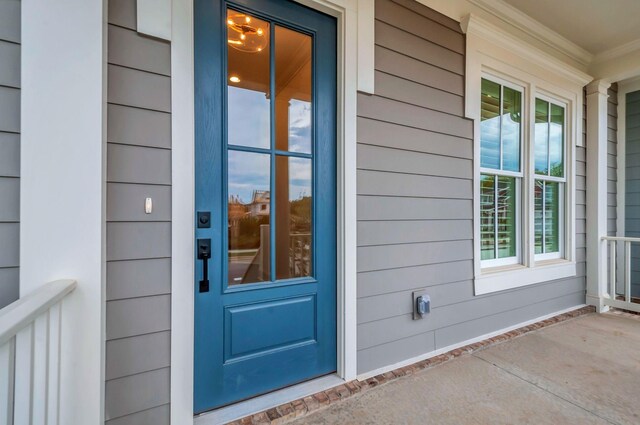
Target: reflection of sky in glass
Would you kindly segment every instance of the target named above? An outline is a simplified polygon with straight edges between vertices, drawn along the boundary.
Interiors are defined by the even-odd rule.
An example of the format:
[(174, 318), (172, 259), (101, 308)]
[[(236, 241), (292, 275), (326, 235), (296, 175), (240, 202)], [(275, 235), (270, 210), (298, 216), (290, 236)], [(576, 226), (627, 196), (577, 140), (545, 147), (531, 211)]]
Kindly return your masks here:
[(265, 154), (261, 154), (229, 150), (228, 153), (228, 196), (238, 196), (243, 204), (250, 204), (253, 190), (269, 190), (270, 184), (270, 156)]
[(503, 163), (502, 170), (520, 172), (520, 123), (513, 120), (510, 113), (505, 113), (503, 116), (502, 142), (503, 142)]
[(500, 117), (497, 116), (490, 119), (486, 119), (481, 122), (481, 167), (499, 169), (500, 164), (499, 160), (500, 142)]
[(290, 157), (289, 162), (289, 178), (290, 182), (289, 191), (289, 196), (290, 200), (295, 200), (310, 196), (312, 195), (311, 182), (312, 169), (311, 164), (311, 160), (303, 158), (298, 158)]
[(564, 175), (563, 158), (563, 142), (564, 120), (564, 108), (551, 104), (550, 142), (549, 151), (550, 159), (551, 175), (558, 177), (562, 177)]
[[(520, 124), (512, 119), (511, 114), (507, 113), (502, 116), (502, 139), (503, 147), (502, 158), (503, 162), (502, 169), (509, 171), (520, 171)], [(500, 153), (500, 116), (482, 121), (481, 126), (481, 166), (487, 168), (500, 169), (499, 157)]]
[(520, 125), (521, 97), (519, 92), (505, 86), (503, 89), (504, 94), (502, 122), (502, 170), (520, 172)]
[(250, 90), (232, 86), (228, 86), (228, 143), (232, 145), (236, 145), (265, 148), (270, 148), (270, 103), (264, 92)]
[(552, 123), (550, 125), (550, 137), (549, 150), (551, 173), (552, 175), (560, 177), (563, 175), (562, 169), (563, 151), (563, 126), (558, 124)]
[(289, 103), (289, 151), (296, 152), (311, 153), (311, 103), (295, 99), (291, 99)]
[(535, 123), (535, 143), (534, 147), (535, 167), (536, 174), (548, 174), (548, 123)]

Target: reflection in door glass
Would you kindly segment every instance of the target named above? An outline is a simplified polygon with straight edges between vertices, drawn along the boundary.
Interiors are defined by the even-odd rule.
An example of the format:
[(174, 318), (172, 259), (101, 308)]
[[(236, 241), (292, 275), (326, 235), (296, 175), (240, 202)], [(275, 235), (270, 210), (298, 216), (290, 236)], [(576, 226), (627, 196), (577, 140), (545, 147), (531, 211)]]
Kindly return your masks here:
[(312, 140), (311, 131), (312, 65), (312, 42), (310, 36), (283, 27), (275, 26), (275, 44), (276, 102), (275, 106), (276, 118), (275, 122), (276, 140), (276, 149), (294, 152), (311, 153)]
[(228, 68), (227, 72), (228, 84), (227, 98), (228, 106), (227, 112), (228, 144), (235, 145), (264, 148), (270, 148), (270, 70), (269, 23), (243, 13), (227, 9), (227, 53)]
[(243, 152), (230, 150), (228, 154), (228, 263), (229, 285), (270, 281), (270, 228), (270, 156), (265, 154)]
[(276, 162), (276, 279), (283, 279), (310, 276), (312, 271), (312, 185), (311, 181), (312, 171), (311, 159), (277, 156)]

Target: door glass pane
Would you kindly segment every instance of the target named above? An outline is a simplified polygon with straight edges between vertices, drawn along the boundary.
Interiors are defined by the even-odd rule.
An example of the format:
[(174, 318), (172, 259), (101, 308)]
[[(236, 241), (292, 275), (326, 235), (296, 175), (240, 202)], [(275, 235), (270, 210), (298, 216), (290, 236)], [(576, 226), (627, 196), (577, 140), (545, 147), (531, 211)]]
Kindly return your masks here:
[(563, 160), (564, 148), (564, 108), (557, 105), (551, 104), (550, 107), (550, 126), (549, 145), (550, 175), (557, 177), (564, 177), (564, 164)]
[(498, 258), (516, 257), (516, 250), (517, 246), (516, 235), (517, 226), (516, 217), (516, 212), (517, 194), (516, 185), (517, 179), (513, 177), (507, 177), (499, 176), (498, 181), (497, 206), (497, 214)]
[(560, 200), (559, 187), (559, 183), (555, 182), (545, 182), (545, 218), (544, 222), (545, 244), (545, 253), (559, 252), (559, 240), (560, 242), (559, 227), (560, 220), (559, 213)]
[(503, 163), (501, 168), (504, 170), (518, 172), (520, 171), (520, 137), (521, 107), (521, 93), (508, 87), (503, 87), (503, 93), (502, 134)]
[(275, 123), (276, 143), (276, 149), (295, 152), (311, 153), (312, 139), (311, 123), (312, 95), (312, 77), (311, 73), (312, 65), (312, 40), (310, 36), (283, 27), (275, 26), (275, 64), (276, 82), (275, 89), (276, 95), (275, 109), (276, 119)]
[(549, 103), (540, 99), (536, 99), (535, 106), (535, 144), (534, 148), (535, 166), (535, 170), (536, 174), (548, 175), (548, 164), (549, 126), (548, 121)]
[(535, 254), (539, 254), (543, 253), (543, 204), (544, 182), (536, 179), (534, 189), (534, 236)]
[(281, 156), (276, 156), (276, 279), (283, 279), (310, 276), (312, 271), (312, 164), (310, 159)]
[(228, 8), (227, 13), (227, 118), (228, 144), (262, 148), (270, 148), (270, 84), (269, 23), (246, 14)]
[(481, 252), (481, 260), (495, 259), (495, 176), (483, 174), (481, 175), (480, 212)]
[(270, 201), (270, 155), (229, 150), (228, 155), (228, 263), (229, 285), (259, 282), (270, 280), (270, 251), (269, 247)]
[(500, 85), (486, 79), (482, 79), (481, 90), (481, 152), (481, 167), (487, 168), (500, 169)]

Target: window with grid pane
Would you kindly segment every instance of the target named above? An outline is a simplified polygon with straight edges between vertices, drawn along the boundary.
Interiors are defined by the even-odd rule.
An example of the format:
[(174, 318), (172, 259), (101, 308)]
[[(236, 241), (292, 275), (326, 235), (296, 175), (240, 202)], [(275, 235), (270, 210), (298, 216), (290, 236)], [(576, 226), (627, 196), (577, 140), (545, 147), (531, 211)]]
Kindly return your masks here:
[(521, 144), (522, 92), (514, 88), (483, 78), (481, 86), (480, 159), (481, 174), (480, 179), (480, 223), (481, 259), (486, 267), (519, 263), (519, 252), (520, 189), (522, 182), (521, 159)]
[(535, 174), (534, 197), (534, 235), (535, 253), (538, 259), (562, 257), (564, 212), (564, 193), (566, 181), (564, 160), (565, 144), (565, 108), (540, 98), (535, 99), (535, 121), (534, 162)]

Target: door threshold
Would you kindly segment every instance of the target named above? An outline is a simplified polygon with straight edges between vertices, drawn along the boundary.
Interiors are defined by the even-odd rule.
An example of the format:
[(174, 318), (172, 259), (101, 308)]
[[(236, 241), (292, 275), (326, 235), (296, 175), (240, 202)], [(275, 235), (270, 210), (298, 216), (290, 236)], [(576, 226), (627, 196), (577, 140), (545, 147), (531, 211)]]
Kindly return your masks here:
[(225, 424), (247, 416), (267, 410), (293, 400), (299, 399), (330, 388), (343, 384), (345, 381), (336, 374), (331, 374), (262, 395), (208, 412), (206, 412), (194, 417), (194, 425), (216, 425)]

